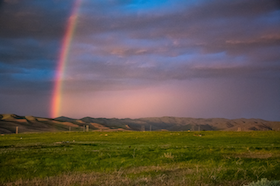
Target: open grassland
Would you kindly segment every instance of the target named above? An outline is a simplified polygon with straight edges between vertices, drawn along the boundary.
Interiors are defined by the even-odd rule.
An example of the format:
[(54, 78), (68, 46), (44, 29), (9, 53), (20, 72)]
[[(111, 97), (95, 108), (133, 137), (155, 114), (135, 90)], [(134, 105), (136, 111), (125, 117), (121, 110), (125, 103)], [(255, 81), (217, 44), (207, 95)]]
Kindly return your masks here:
[(269, 180), (280, 180), (280, 131), (231, 132), (211, 131), (201, 132), (125, 132), (69, 132), (24, 134), (0, 136), (0, 185), (242, 185), (265, 178)]

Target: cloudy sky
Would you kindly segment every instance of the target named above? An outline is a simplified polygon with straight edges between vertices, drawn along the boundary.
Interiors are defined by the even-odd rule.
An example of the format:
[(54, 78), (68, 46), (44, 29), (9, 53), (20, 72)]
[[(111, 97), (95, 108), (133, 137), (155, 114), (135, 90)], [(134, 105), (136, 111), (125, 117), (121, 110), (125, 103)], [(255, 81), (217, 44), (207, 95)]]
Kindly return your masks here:
[[(162, 116), (195, 117), (205, 118), (220, 117), (232, 119), (237, 118), (257, 118), (280, 121), (280, 2), (276, 0), (123, 0), (82, 0), (78, 10), (78, 16), (63, 76), (62, 97), (60, 115), (76, 118), (88, 116), (94, 117), (121, 118), (157, 117)], [(55, 82), (55, 75), (69, 18), (76, 0), (0, 0), (0, 113), (11, 113), (47, 117), (51, 117), (53, 91)]]

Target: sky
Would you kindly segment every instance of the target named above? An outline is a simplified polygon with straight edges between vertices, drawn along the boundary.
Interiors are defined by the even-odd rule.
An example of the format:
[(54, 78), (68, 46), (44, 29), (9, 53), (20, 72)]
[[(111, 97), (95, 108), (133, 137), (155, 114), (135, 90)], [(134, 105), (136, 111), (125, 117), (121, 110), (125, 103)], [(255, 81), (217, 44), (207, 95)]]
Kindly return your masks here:
[[(75, 118), (89, 117), (124, 118), (159, 117), (164, 116), (206, 118), (257, 118), (274, 121), (280, 121), (280, 2), (276, 0), (142, 0), (83, 0), (77, 5), (77, 0), (0, 0), (0, 114), (9, 113), (47, 117), (65, 116)], [(58, 80), (55, 75), (59, 72), (61, 84), (59, 95), (61, 99), (55, 116), (51, 114), (53, 109), (54, 87)], [(62, 45), (76, 5), (76, 21), (73, 25), (73, 34), (67, 47)], [(68, 50), (63, 71), (58, 71), (59, 58), (64, 48)]]

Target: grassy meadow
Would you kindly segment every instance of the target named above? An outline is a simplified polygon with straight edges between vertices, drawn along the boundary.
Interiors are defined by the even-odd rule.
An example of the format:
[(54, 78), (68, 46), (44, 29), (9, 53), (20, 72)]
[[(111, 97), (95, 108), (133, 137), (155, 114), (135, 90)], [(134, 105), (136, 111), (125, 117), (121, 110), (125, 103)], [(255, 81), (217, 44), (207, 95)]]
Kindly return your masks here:
[(242, 185), (265, 178), (269, 180), (280, 180), (280, 131), (233, 132), (215, 131), (191, 132), (132, 132), (128, 131), (112, 132), (90, 132), (75, 132), (41, 133), (4, 135), (0, 136), (0, 185)]

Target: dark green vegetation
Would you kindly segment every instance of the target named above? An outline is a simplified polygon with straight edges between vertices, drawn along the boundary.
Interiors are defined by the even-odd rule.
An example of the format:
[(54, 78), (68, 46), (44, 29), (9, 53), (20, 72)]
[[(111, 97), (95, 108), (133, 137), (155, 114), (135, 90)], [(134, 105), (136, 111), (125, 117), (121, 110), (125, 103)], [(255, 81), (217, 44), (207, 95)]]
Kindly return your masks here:
[(70, 132), (48, 133), (20, 134), (4, 135), (0, 136), (0, 185), (126, 185), (232, 185), (242, 185), (265, 178), (269, 180), (280, 180), (280, 131), (228, 132), (217, 131), (195, 132), (136, 132), (126, 131), (124, 132)]

